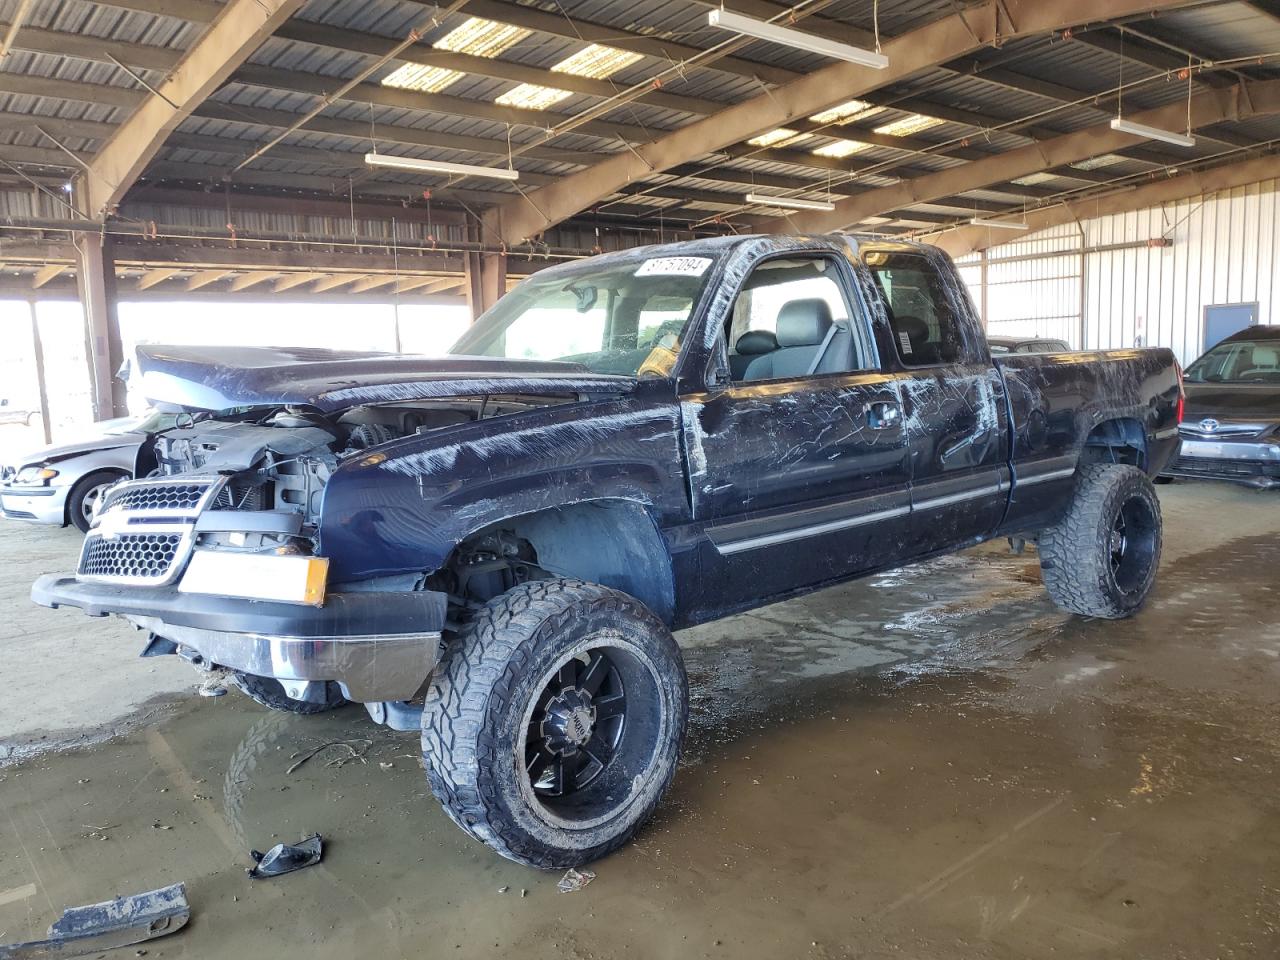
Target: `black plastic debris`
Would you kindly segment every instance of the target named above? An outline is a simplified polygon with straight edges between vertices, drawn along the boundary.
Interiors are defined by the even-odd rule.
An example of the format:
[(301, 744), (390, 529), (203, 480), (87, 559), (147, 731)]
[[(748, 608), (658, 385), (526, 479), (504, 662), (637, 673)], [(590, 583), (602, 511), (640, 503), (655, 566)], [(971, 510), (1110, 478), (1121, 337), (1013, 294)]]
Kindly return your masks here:
[(322, 840), (320, 835), (316, 834), (301, 841), (297, 844), (277, 844), (265, 853), (254, 850), (251, 855), (257, 865), (246, 870), (251, 879), (269, 878), (289, 873), (319, 863), (322, 858)]
[(53, 957), (70, 958), (140, 943), (171, 934), (182, 928), (191, 917), (184, 884), (179, 883), (145, 893), (65, 910), (61, 918), (50, 926), (47, 939), (0, 946), (0, 960), (34, 960)]

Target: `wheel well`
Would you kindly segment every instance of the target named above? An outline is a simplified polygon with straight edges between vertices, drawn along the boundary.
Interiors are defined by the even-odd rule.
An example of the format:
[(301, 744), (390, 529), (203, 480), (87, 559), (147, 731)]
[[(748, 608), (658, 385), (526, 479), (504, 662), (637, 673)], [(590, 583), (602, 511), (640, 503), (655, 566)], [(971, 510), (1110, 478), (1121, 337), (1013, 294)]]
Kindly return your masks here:
[(483, 555), (504, 554), (516, 565), (546, 571), (542, 575), (573, 577), (617, 589), (637, 598), (666, 623), (673, 621), (675, 604), (673, 575), (668, 550), (653, 518), (643, 506), (631, 501), (607, 499), (573, 504), (503, 519), (471, 534), (453, 552), (443, 570), (459, 570), (471, 565), (478, 549)]
[(71, 495), (80, 484), (90, 477), (106, 474), (119, 479), (130, 477), (130, 471), (119, 468), (105, 467), (90, 471), (76, 481), (68, 492), (64, 506), (64, 523), (70, 523)]
[(1147, 466), (1146, 434), (1140, 422), (1132, 418), (1119, 418), (1104, 421), (1094, 426), (1086, 439), (1081, 455), (1081, 463), (1121, 463), (1133, 465), (1145, 470)]

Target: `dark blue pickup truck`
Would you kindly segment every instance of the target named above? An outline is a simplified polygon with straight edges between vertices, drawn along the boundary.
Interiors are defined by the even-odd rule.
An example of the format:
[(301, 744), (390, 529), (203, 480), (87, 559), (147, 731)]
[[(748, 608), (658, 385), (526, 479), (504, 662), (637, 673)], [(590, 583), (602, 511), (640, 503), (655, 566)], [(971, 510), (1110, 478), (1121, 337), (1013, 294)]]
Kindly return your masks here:
[(543, 270), (510, 292), (442, 358), (287, 349), (145, 347), (134, 370), (148, 399), (178, 414), (177, 426), (143, 445), (135, 479), (112, 487), (101, 500), (75, 574), (43, 576), (32, 589), (36, 603), (124, 616), (149, 633), (148, 654), (176, 653), (272, 708), (310, 714), (354, 700), (395, 728), (420, 727), (430, 786), (453, 820), (505, 856), (549, 869), (590, 861), (623, 844), (653, 810), (673, 777), (687, 716), (686, 675), (670, 631), (999, 537), (1036, 542), (1048, 592), (1062, 608), (1086, 616), (1124, 618), (1142, 605), (1158, 568), (1162, 520), (1150, 481), (1177, 451), (1182, 398), (1179, 369), (1167, 349), (992, 357), (973, 306), (948, 257), (923, 245), (843, 236), (728, 238), (630, 250)]

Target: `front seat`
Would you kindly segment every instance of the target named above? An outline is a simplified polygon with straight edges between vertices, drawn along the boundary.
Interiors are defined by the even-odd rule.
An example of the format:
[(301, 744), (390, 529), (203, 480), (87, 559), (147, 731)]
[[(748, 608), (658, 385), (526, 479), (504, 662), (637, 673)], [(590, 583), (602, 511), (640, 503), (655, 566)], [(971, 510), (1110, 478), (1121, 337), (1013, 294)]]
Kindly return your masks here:
[(829, 306), (824, 299), (812, 298), (787, 302), (781, 309), (776, 325), (779, 349), (757, 357), (748, 364), (743, 379), (750, 381), (794, 377), (851, 370), (853, 360), (853, 344), (851, 332), (846, 325), (833, 323)]
[(763, 330), (748, 331), (740, 336), (735, 345), (735, 352), (729, 356), (732, 381), (744, 380), (748, 366), (761, 355), (773, 352), (779, 348), (779, 343), (774, 333)]

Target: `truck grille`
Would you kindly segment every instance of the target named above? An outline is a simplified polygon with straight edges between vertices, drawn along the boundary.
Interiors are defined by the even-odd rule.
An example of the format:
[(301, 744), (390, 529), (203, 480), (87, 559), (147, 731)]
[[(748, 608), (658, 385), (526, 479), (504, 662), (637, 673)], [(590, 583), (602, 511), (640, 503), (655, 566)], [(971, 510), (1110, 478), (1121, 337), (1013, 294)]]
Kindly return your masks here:
[(147, 534), (125, 534), (111, 539), (97, 537), (87, 544), (81, 559), (79, 572), (82, 577), (105, 577), (126, 578), (132, 581), (154, 581), (163, 579), (173, 566), (183, 542), (182, 533)]
[(77, 575), (80, 580), (113, 583), (158, 586), (173, 583), (184, 569), (195, 541), (195, 527), (198, 516), (222, 491), (226, 478), (202, 476), (129, 481), (113, 486), (104, 496), (83, 545)]

